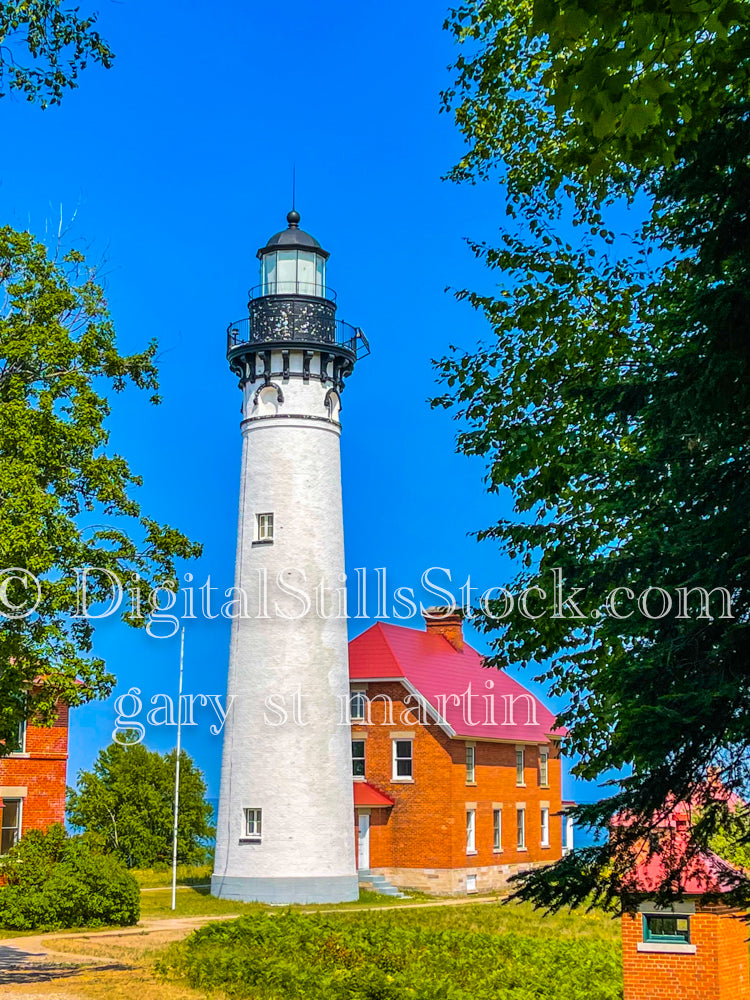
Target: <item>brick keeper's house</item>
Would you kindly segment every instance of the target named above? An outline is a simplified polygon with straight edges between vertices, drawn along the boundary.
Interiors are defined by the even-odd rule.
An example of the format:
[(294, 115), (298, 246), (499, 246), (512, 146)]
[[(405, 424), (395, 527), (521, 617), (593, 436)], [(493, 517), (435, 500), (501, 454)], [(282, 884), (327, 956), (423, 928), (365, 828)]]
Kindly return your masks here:
[(22, 726), (19, 736), (21, 750), (0, 759), (0, 854), (5, 854), (26, 831), (64, 822), (66, 778), (68, 751), (68, 707), (60, 703), (57, 717), (52, 727), (38, 727), (31, 724)]
[(425, 631), (380, 622), (349, 643), (355, 818), (361, 881), (369, 873), (384, 876), (392, 885), (443, 893), (481, 892), (502, 887), (513, 872), (556, 860), (572, 843), (572, 828), (566, 821), (562, 787), (560, 741), (565, 732), (554, 728), (554, 715), (526, 689), (502, 671), (484, 669), (482, 656), (463, 641), (461, 615), (445, 615), (446, 609), (428, 609)]

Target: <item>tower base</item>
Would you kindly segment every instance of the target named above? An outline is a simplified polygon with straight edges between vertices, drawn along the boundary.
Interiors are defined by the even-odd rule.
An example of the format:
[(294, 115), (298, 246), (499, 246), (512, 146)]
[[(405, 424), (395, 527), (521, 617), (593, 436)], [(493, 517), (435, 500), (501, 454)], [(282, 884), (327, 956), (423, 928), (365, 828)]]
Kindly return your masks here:
[(333, 903), (355, 901), (359, 898), (358, 875), (354, 874), (344, 876), (252, 877), (211, 875), (211, 894), (215, 897), (246, 902), (261, 902), (280, 905), (306, 903)]

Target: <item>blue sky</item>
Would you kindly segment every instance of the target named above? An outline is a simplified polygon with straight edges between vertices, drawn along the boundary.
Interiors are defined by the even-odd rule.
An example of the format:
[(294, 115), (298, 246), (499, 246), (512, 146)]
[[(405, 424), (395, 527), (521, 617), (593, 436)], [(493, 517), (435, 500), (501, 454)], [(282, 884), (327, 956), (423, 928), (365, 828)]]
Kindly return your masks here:
[[(446, 66), (455, 55), (441, 5), (423, 2), (364, 4), (288, 0), (286, 4), (129, 1), (100, 6), (100, 29), (118, 55), (112, 71), (88, 70), (60, 107), (42, 112), (16, 98), (1, 101), (5, 153), (0, 171), (0, 219), (53, 236), (62, 218), (69, 241), (100, 262), (122, 350), (136, 350), (154, 335), (159, 340), (163, 405), (153, 409), (143, 395), (127, 392), (116, 399), (111, 420), (112, 444), (146, 480), (139, 496), (147, 513), (179, 527), (205, 546), (204, 558), (190, 571), (222, 588), (232, 585), (239, 477), (239, 390), (225, 362), (225, 325), (246, 314), (247, 289), (257, 282), (256, 249), (286, 222), (294, 162), (302, 223), (331, 253), (327, 280), (338, 292), (340, 317), (365, 329), (373, 354), (358, 365), (344, 396), (343, 474), (347, 567), (387, 567), (392, 586), (414, 586), (426, 566), (446, 566), (460, 583), (470, 574), (478, 587), (508, 582), (514, 572), (489, 544), (479, 545), (466, 535), (510, 511), (509, 500), (484, 494), (481, 462), (455, 455), (453, 421), (426, 403), (435, 388), (430, 361), (453, 343), (469, 347), (487, 333), (481, 319), (445, 291), (446, 286), (487, 287), (488, 278), (463, 239), (492, 239), (505, 214), (499, 185), (455, 186), (440, 179), (461, 153), (461, 140), (449, 117), (439, 113), (439, 91), (451, 82)], [(137, 685), (144, 699), (175, 688), (179, 640), (157, 640), (108, 620), (97, 629), (97, 649), (118, 677), (118, 693)], [(190, 623), (186, 637), (185, 691), (224, 695), (230, 624), (221, 620)], [(69, 781), (110, 741), (114, 717), (112, 700), (76, 710), (72, 720)], [(211, 796), (218, 795), (220, 739), (210, 735), (207, 709), (185, 734), (185, 746), (205, 771)], [(173, 745), (174, 730), (149, 728), (146, 743), (157, 750)]]

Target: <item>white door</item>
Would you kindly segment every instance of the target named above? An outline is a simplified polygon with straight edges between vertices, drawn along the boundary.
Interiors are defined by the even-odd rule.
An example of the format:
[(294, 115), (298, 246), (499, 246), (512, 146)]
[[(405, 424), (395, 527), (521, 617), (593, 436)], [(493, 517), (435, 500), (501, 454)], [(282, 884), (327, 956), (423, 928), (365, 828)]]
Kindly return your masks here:
[(369, 849), (370, 825), (370, 813), (360, 811), (358, 814), (358, 868), (361, 870), (369, 869), (370, 862)]

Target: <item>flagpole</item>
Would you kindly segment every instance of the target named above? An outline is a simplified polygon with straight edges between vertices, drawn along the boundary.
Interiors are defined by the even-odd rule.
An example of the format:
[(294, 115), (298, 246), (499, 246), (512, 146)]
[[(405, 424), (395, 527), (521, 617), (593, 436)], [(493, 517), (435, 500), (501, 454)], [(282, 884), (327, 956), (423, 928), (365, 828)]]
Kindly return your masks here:
[(176, 756), (174, 800), (173, 837), (172, 862), (172, 889), (171, 908), (174, 912), (176, 908), (177, 851), (178, 845), (179, 786), (181, 745), (181, 702), (183, 686), (183, 674), (185, 627), (183, 626), (181, 630), (180, 659), (177, 710), (177, 733)]

